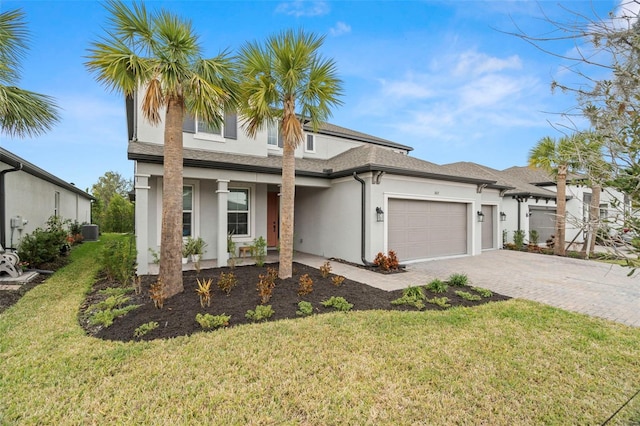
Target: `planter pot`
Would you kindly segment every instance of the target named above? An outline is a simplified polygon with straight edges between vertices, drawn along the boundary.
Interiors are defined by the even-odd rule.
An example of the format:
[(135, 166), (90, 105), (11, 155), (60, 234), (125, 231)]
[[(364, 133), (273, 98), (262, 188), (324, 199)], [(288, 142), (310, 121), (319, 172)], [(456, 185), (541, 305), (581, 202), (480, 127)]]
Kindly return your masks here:
[(182, 264), (187, 264), (189, 259), (187, 258), (189, 257), (183, 257), (182, 260)]

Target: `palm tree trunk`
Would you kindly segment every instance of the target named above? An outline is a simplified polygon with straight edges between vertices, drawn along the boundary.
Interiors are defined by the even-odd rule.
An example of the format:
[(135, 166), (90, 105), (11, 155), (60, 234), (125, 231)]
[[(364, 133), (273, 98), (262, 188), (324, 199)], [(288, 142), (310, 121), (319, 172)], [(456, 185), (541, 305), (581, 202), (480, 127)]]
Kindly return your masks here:
[(164, 141), (164, 169), (162, 215), (160, 263), (159, 278), (162, 282), (165, 297), (169, 298), (183, 291), (182, 270), (181, 260), (182, 254), (182, 223), (183, 179), (182, 173), (183, 153), (182, 127), (183, 115), (183, 104), (182, 99), (176, 96), (170, 96), (167, 105)]
[(567, 165), (561, 165), (558, 167), (557, 184), (557, 200), (556, 223), (556, 235), (554, 247), (554, 254), (564, 256), (565, 254), (565, 245), (566, 243), (565, 238), (566, 216), (566, 187)]
[(279, 278), (284, 279), (292, 277), (294, 218), (295, 180), (295, 148), (285, 140), (283, 149), (282, 166), (281, 208), (280, 223), (280, 242), (279, 265)]

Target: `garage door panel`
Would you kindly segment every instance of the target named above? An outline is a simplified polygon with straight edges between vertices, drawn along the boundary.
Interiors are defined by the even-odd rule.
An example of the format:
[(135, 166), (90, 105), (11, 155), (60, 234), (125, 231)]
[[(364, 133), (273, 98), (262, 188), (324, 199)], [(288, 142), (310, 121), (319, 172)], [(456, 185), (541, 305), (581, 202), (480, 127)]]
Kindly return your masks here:
[(388, 207), (388, 242), (389, 250), (395, 250), (401, 260), (422, 259), (463, 254), (467, 254), (467, 204), (463, 203), (441, 202), (434, 201), (389, 199)]

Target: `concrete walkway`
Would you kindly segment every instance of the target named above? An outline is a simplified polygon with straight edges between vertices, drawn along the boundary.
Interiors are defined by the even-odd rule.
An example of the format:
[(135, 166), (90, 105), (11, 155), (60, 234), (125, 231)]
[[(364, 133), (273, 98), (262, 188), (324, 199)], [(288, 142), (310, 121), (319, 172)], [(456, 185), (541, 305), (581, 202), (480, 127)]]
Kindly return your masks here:
[[(331, 263), (333, 273), (386, 290), (402, 289), (408, 286), (423, 285), (435, 278), (446, 279), (453, 273), (465, 273), (474, 286), (482, 287), (507, 296), (535, 301), (568, 310), (611, 320), (631, 326), (640, 327), (640, 277), (628, 277), (629, 268), (593, 261), (587, 261), (547, 255), (540, 255), (504, 250), (486, 251), (478, 256), (420, 262), (408, 265), (405, 273), (384, 275), (336, 262)], [(327, 259), (302, 253), (296, 253), (295, 261), (318, 268)]]

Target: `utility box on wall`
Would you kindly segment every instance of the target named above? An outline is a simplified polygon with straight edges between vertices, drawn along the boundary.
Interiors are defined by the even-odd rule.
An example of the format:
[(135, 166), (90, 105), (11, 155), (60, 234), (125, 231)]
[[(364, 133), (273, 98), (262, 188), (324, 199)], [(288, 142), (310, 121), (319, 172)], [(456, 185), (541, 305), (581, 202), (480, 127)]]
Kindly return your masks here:
[(12, 218), (11, 219), (10, 224), (11, 228), (19, 230), (23, 230), (24, 226), (28, 224), (28, 220), (24, 219), (20, 216), (16, 216)]
[(83, 237), (83, 241), (97, 241), (99, 236), (99, 232), (98, 225), (92, 224), (88, 224), (86, 225), (82, 225), (82, 227), (81, 232)]

